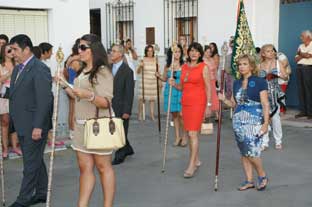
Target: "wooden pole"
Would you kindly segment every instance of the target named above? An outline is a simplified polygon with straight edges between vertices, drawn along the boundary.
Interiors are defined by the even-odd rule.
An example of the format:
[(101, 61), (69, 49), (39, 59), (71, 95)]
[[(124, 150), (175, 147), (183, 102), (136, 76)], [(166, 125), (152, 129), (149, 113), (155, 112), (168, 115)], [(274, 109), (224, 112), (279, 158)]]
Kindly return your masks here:
[[(172, 87), (170, 84), (169, 89), (168, 103), (167, 112), (166, 122), (165, 137), (164, 144), (163, 155), (162, 172), (163, 173), (165, 172), (165, 168), (167, 152), (168, 134), (169, 129), (170, 115), (171, 96), (172, 94)], [(171, 48), (172, 53), (171, 70), (170, 77), (172, 78), (173, 76), (174, 64), (174, 54), (177, 48), (177, 44), (175, 43), (174, 42)]]
[(2, 206), (5, 206), (5, 196), (4, 179), (4, 171), (3, 158), (2, 141), (2, 127), (0, 122), (0, 168), (1, 184), (1, 190), (2, 202)]
[[(221, 131), (222, 121), (222, 103), (220, 100), (219, 105), (219, 109), (218, 114), (219, 118), (218, 123), (217, 140), (216, 153), (216, 158), (215, 173), (215, 177), (214, 190), (217, 191), (218, 189), (218, 182), (219, 168), (220, 150)], [(222, 69), (221, 75), (220, 93), (224, 93), (224, 81), (225, 65), (226, 57), (228, 49), (227, 44), (225, 41), (222, 47), (222, 57), (223, 61), (221, 71)]]
[[(157, 102), (158, 118), (158, 126), (159, 138), (159, 142), (161, 142), (161, 125), (160, 108), (160, 89), (159, 84), (159, 80), (158, 76), (156, 80), (157, 82)], [(158, 45), (155, 45), (156, 62), (156, 72), (159, 72), (158, 55), (159, 49)]]
[[(56, 130), (57, 126), (58, 110), (59, 92), (60, 84), (60, 80), (57, 80), (56, 83), (56, 96), (54, 100), (53, 119), (53, 124), (52, 143), (52, 148), (50, 156), (49, 170), (48, 175), (48, 183), (47, 198), (46, 207), (50, 207), (51, 205), (51, 193), (52, 189), (53, 169), (54, 160), (55, 146)], [(57, 75), (59, 78), (60, 74), (60, 71), (62, 67), (62, 63), (64, 58), (64, 55), (61, 49), (61, 47), (60, 46), (56, 54), (56, 59), (58, 64), (57, 67)]]
[(145, 96), (144, 81), (144, 58), (143, 56), (142, 63), (143, 63), (142, 70), (142, 119), (145, 120)]

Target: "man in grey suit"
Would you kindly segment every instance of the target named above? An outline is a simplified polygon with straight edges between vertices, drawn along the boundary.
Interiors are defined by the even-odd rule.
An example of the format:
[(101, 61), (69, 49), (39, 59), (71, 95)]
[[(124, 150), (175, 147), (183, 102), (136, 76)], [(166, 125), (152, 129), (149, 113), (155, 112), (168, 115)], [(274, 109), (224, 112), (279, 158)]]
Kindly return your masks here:
[(24, 163), (23, 177), (20, 191), (16, 201), (9, 207), (25, 207), (46, 201), (48, 179), (46, 167), (44, 162), (43, 155), (47, 139), (47, 135), (52, 126), (53, 96), (51, 90), (52, 84), (52, 80), (49, 68), (34, 56), (32, 52), (33, 45), (29, 37), (25, 35), (21, 34), (12, 38), (10, 41), (14, 59), (18, 64), (13, 71), (11, 80), (9, 104), (10, 104), (10, 120), (11, 130), (17, 132), (23, 155), (23, 165)]

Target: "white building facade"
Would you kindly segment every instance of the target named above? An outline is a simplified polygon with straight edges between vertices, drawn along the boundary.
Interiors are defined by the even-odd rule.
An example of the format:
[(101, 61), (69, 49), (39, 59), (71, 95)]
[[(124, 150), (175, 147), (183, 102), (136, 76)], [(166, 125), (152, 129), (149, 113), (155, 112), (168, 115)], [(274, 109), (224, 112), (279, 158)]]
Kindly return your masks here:
[[(172, 39), (177, 40), (179, 35), (184, 35), (203, 44), (211, 42), (216, 42), (219, 47), (233, 35), (235, 35), (238, 0), (137, 0), (133, 1), (123, 0), (90, 0), (90, 9), (99, 9), (101, 16), (101, 35), (103, 43), (108, 47), (112, 44), (122, 39), (132, 38), (134, 42), (134, 45), (140, 55), (142, 53), (148, 39), (152, 38), (156, 44), (160, 45), (160, 54), (164, 54), (165, 48), (172, 43)], [(250, 28), (256, 45), (261, 45), (265, 43), (272, 43), (278, 47), (279, 10), (280, 0), (244, 0)], [(153, 37), (148, 37), (151, 35), (150, 30), (152, 30)]]
[[(54, 47), (54, 54), (60, 45), (63, 49), (66, 58), (70, 54), (72, 45), (73, 45), (75, 40), (85, 34), (90, 32), (89, 13), (89, 1), (83, 0), (4, 0), (0, 0), (0, 33), (6, 34), (10, 38), (15, 35), (23, 33), (30, 36), (35, 46), (42, 42), (50, 42)], [(55, 58), (52, 58), (51, 63), (52, 67), (55, 67)]]

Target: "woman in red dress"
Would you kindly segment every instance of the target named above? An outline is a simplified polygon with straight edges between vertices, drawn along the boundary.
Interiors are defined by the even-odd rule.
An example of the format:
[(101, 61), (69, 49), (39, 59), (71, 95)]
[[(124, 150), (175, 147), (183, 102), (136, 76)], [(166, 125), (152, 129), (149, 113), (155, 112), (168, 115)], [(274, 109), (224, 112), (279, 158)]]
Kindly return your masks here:
[(170, 84), (174, 87), (182, 91), (182, 117), (184, 124), (185, 129), (188, 133), (189, 140), (190, 146), (190, 154), (188, 166), (184, 173), (184, 178), (191, 178), (201, 164), (199, 157), (199, 149), (198, 132), (201, 128), (201, 124), (204, 118), (205, 110), (210, 117), (211, 109), (210, 111), (211, 103), (210, 76), (207, 66), (203, 62), (203, 56), (204, 54), (202, 46), (199, 43), (195, 42), (189, 46), (187, 53), (188, 55), (187, 63), (182, 66), (181, 84), (176, 84), (173, 78), (170, 79)]

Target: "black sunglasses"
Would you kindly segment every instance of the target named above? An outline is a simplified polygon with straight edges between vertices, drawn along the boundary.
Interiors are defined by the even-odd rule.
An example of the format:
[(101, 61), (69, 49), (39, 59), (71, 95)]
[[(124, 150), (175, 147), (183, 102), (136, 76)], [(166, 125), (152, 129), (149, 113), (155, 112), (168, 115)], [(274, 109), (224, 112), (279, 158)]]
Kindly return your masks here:
[(83, 44), (81, 45), (78, 46), (78, 47), (81, 51), (85, 51), (91, 47)]

